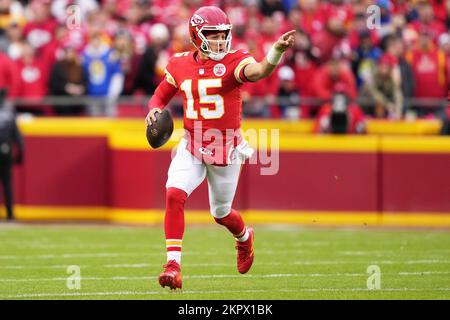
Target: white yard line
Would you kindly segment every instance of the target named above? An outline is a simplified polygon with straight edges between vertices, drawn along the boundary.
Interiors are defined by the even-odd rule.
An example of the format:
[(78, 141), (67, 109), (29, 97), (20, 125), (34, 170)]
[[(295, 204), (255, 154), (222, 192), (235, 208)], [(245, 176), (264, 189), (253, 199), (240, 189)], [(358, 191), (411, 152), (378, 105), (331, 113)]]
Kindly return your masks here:
[[(138, 263), (130, 264), (126, 263), (122, 264), (115, 264), (93, 265), (88, 265), (82, 264), (78, 265), (81, 269), (86, 268), (133, 268), (138, 269), (143, 268), (162, 267), (164, 263), (162, 262), (160, 263)], [(32, 269), (67, 269), (67, 267), (74, 264), (64, 264), (60, 265), (14, 265), (0, 266), (0, 270), (3, 269), (15, 270)], [(189, 268), (206, 267), (228, 267), (234, 265), (231, 263), (188, 263), (186, 264)], [(285, 265), (285, 263), (277, 262), (262, 262), (257, 265), (272, 266), (276, 266)]]
[(433, 275), (446, 274), (450, 274), (450, 271), (424, 271), (422, 272), (400, 272), (397, 274), (403, 276), (420, 275)]
[(323, 261), (317, 260), (319, 261), (294, 261), (293, 264), (298, 265), (323, 265), (346, 264), (376, 264), (380, 265), (385, 264), (450, 264), (450, 260), (443, 260), (433, 259), (431, 260), (409, 260), (405, 261), (387, 260), (377, 260), (355, 261), (337, 260)]
[[(255, 274), (239, 275), (220, 274), (214, 275), (187, 275), (182, 278), (186, 279), (203, 279), (226, 278), (252, 278), (256, 279), (271, 278), (283, 278), (306, 277), (367, 277), (367, 273), (290, 273), (288, 274), (273, 274), (253, 275)], [(81, 281), (114, 281), (123, 280), (127, 281), (140, 280), (152, 280), (156, 279), (156, 275), (154, 276), (139, 276), (135, 277), (125, 276), (103, 277), (81, 277)], [(18, 279), (8, 278), (0, 279), (0, 282), (4, 283), (25, 282), (37, 282), (60, 281), (67, 281), (67, 277), (56, 277), (52, 278), (24, 278)], [(443, 272), (425, 271), (423, 272), (410, 272), (388, 273), (382, 273), (385, 275), (398, 275), (405, 276), (428, 275), (449, 274), (450, 272)]]
[(417, 288), (388, 288), (376, 290), (371, 290), (364, 288), (301, 288), (297, 289), (285, 289), (263, 290), (214, 290), (210, 291), (196, 290), (188, 290), (171, 293), (166, 291), (123, 291), (101, 292), (82, 292), (60, 293), (45, 293), (23, 294), (10, 295), (0, 296), (1, 298), (6, 299), (26, 298), (61, 297), (72, 297), (95, 296), (118, 296), (141, 295), (159, 295), (178, 294), (182, 295), (197, 294), (215, 294), (238, 293), (273, 293), (282, 292), (295, 293), (318, 292), (399, 292), (450, 292), (450, 288), (419, 289)]
[[(344, 260), (322, 260), (312, 261), (304, 260), (292, 261), (291, 264), (296, 265), (304, 265), (309, 266), (320, 265), (361, 264), (365, 265), (374, 264), (378, 265), (389, 264), (389, 265), (394, 264), (450, 264), (450, 260), (444, 260), (433, 259), (429, 260), (409, 260), (405, 261), (385, 260), (368, 260), (364, 261)], [(80, 268), (141, 268), (160, 267), (164, 264), (163, 263), (137, 263), (131, 264), (127, 263), (119, 264), (113, 264), (91, 265), (79, 264)], [(47, 265), (10, 265), (0, 266), (0, 269), (11, 269), (9, 270), (18, 269), (64, 269), (73, 264)], [(230, 266), (230, 263), (186, 263), (186, 266), (190, 268), (203, 267), (213, 267)], [(257, 264), (263, 266), (274, 266), (285, 265), (285, 263), (279, 262), (261, 262)], [(99, 254), (99, 256), (95, 255), (95, 257), (116, 257), (123, 254), (110, 254)], [(84, 254), (80, 256), (76, 255), (72, 257), (72, 255), (66, 255), (65, 258), (86, 257), (91, 257)], [(46, 255), (50, 257), (54, 255)]]
[[(293, 277), (310, 277), (347, 276), (368, 276), (365, 274), (340, 274), (277, 274), (255, 275), (250, 274), (246, 275), (228, 275), (224, 274), (212, 275), (189, 275), (182, 277), (185, 279), (202, 279), (225, 278), (270, 278)], [(137, 280), (154, 280), (158, 276), (144, 276), (132, 277), (126, 276), (104, 277), (81, 277), (81, 281), (102, 281), (109, 280), (107, 281), (124, 280), (128, 281)], [(0, 279), (0, 282), (34, 282), (61, 281), (67, 281), (67, 277), (55, 277), (53, 278), (33, 278), (11, 279)]]
[[(104, 253), (81, 253), (59, 254), (51, 254), (29, 255), (29, 254), (21, 256), (21, 255), (9, 255), (0, 256), (0, 260), (11, 260), (24, 259), (28, 260), (33, 259), (55, 259), (59, 258), (61, 259), (84, 258), (101, 258), (118, 257), (127, 256), (125, 257), (134, 256), (138, 256), (142, 257), (151, 256), (160, 256), (164, 254), (164, 250), (160, 252), (147, 252), (117, 253), (108, 252)], [(229, 253), (207, 252), (200, 252), (187, 252), (183, 253), (184, 256), (199, 255), (204, 255), (208, 256), (213, 255), (236, 254), (233, 252)]]

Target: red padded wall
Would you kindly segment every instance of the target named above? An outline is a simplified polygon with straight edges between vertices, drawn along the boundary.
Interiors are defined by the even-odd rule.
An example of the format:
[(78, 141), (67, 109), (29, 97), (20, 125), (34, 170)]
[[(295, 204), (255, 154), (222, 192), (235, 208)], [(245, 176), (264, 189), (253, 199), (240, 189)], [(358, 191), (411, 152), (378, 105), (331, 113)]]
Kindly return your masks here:
[(431, 154), (403, 153), (384, 153), (382, 156), (382, 185), (381, 189), (383, 206), (381, 210), (395, 212), (401, 211), (432, 212), (450, 212), (450, 154), (441, 154), (437, 153)]
[(110, 165), (110, 159), (105, 137), (41, 137), (33, 136), (25, 138), (25, 160), (21, 169), (22, 173), (20, 185), (23, 185), (20, 199), (20, 203), (27, 205), (76, 206), (109, 206), (109, 194), (108, 189)]

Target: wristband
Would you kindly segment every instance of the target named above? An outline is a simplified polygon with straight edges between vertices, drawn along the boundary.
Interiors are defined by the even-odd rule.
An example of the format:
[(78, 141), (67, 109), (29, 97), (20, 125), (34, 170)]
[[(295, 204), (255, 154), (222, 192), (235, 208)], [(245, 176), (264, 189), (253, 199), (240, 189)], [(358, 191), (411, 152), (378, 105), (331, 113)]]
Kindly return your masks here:
[(280, 62), (284, 53), (284, 52), (278, 50), (273, 46), (272, 46), (267, 55), (266, 58), (269, 63), (273, 65), (278, 65)]

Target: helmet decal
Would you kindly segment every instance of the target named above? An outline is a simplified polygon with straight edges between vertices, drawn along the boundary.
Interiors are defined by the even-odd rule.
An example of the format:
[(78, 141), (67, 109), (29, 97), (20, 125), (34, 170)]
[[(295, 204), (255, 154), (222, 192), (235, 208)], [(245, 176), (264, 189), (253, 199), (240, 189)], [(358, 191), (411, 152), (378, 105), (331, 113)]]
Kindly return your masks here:
[(193, 27), (203, 24), (205, 21), (200, 15), (196, 14), (195, 13), (192, 17), (190, 22)]

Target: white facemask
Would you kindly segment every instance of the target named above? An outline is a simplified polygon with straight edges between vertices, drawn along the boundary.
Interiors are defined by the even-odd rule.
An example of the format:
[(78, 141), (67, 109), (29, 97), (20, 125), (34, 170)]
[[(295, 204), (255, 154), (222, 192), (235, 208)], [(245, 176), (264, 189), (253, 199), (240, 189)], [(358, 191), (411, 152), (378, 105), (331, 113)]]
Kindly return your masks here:
[[(201, 39), (202, 37), (203, 42), (200, 48), (207, 56), (213, 60), (218, 61), (222, 60), (225, 56), (227, 54), (228, 54), (231, 48), (231, 30), (230, 30), (225, 40), (208, 40), (202, 35), (204, 34), (200, 34)], [(214, 42), (217, 42), (217, 51), (212, 50), (210, 44), (210, 43)], [(221, 52), (219, 52), (219, 43), (224, 43), (223, 47), (225, 49)]]

